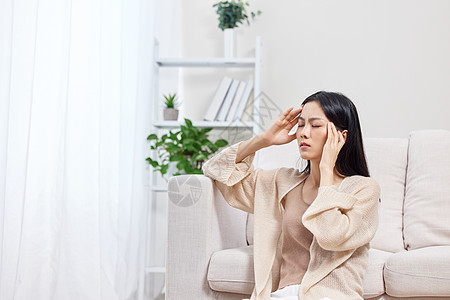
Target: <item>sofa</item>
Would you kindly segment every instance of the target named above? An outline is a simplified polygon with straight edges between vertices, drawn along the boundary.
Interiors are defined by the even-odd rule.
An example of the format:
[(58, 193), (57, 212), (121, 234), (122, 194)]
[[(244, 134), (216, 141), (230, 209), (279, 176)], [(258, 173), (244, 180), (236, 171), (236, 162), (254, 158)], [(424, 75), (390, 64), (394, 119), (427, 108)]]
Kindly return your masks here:
[[(364, 143), (370, 175), (381, 185), (381, 200), (379, 204), (379, 228), (371, 244), (368, 266), (363, 285), (365, 299), (450, 299), (450, 131), (440, 130), (423, 130), (410, 133), (409, 138), (365, 138)], [(253, 277), (252, 216), (229, 206), (212, 180), (202, 175), (183, 175), (170, 178), (168, 188), (169, 201), (168, 210), (168, 246), (166, 268), (166, 299), (172, 300), (189, 299), (248, 299), (254, 285)], [(255, 161), (256, 167), (267, 169), (285, 166), (301, 168), (302, 164), (295, 141), (286, 145), (269, 147), (258, 151)]]

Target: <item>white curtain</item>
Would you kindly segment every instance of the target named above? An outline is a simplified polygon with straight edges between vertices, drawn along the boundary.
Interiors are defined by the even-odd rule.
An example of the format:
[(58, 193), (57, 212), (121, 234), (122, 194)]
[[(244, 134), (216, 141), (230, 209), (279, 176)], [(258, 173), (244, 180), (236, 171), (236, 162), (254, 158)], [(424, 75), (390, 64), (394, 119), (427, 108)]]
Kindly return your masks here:
[(147, 146), (146, 139), (149, 130), (152, 46), (153, 40), (153, 0), (0, 0), (0, 300), (60, 300), (73, 299), (92, 300), (136, 299), (142, 261), (148, 186)]

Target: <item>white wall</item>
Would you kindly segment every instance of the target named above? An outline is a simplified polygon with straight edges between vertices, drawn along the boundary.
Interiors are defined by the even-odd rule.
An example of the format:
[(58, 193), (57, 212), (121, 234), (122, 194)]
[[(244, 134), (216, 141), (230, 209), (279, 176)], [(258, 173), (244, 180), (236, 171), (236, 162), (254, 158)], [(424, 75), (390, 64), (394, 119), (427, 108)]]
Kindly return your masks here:
[[(450, 0), (380, 0), (376, 1), (356, 0), (325, 1), (271, 0), (252, 0), (252, 8), (262, 10), (263, 14), (249, 26), (238, 28), (238, 56), (249, 56), (253, 54), (255, 36), (261, 35), (263, 39), (263, 69), (262, 90), (282, 108), (297, 105), (310, 94), (319, 90), (336, 91), (342, 92), (355, 102), (360, 114), (364, 135), (372, 137), (407, 137), (410, 131), (420, 129), (450, 129), (449, 115), (450, 111), (450, 41)], [(182, 0), (181, 16), (182, 56), (222, 56), (223, 38), (212, 4), (216, 1)], [(185, 83), (182, 97), (186, 116), (194, 120), (201, 120), (224, 69), (217, 73), (213, 70), (185, 69)], [(235, 71), (231, 75), (244, 79), (250, 76), (250, 72)]]

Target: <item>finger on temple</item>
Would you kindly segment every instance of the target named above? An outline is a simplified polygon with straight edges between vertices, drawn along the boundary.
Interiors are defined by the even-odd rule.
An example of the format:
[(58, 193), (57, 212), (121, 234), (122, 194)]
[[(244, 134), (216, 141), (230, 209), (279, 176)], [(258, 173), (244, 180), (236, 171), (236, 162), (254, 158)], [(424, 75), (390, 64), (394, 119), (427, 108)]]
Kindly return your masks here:
[(293, 107), (291, 107), (285, 111), (281, 114), (279, 118), (280, 120), (284, 120), (289, 117), (291, 110), (292, 112)]
[(295, 116), (300, 114), (301, 110), (301, 108), (297, 109), (293, 109), (290, 113), (290, 115), (294, 115)]
[(328, 122), (327, 127), (327, 140), (330, 140), (330, 142), (333, 134), (331, 122)]
[(338, 137), (339, 137), (337, 129), (334, 124), (335, 123), (331, 123), (333, 134)]
[(300, 115), (301, 114), (297, 114), (295, 117), (294, 116), (290, 122), (297, 121), (299, 119)]

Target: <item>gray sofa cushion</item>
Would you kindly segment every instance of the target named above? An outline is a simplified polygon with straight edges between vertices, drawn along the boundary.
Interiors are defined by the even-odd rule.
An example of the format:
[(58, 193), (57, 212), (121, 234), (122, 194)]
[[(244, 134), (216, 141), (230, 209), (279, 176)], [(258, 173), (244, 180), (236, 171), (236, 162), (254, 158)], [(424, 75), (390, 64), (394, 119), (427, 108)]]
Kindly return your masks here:
[(208, 282), (211, 289), (216, 291), (246, 294), (251, 294), (253, 290), (254, 284), (253, 255), (253, 245), (245, 247), (223, 250), (213, 253), (210, 262), (207, 275)]
[(397, 297), (428, 296), (450, 296), (450, 246), (436, 246), (398, 253), (391, 255), (388, 259), (385, 266), (384, 275), (386, 286), (386, 291), (389, 295)]
[(433, 246), (450, 246), (450, 150), (450, 131), (442, 130), (424, 130), (410, 133), (410, 145), (408, 155), (407, 180), (406, 191), (404, 205), (404, 237), (406, 248), (410, 250)]
[(405, 185), (407, 162), (408, 140), (404, 139), (374, 138), (365, 138), (364, 143), (370, 175), (380, 184), (381, 190), (381, 200), (379, 212), (379, 226), (376, 234), (371, 243), (372, 247), (378, 249), (391, 252), (396, 252), (405, 251), (403, 241), (403, 205)]

